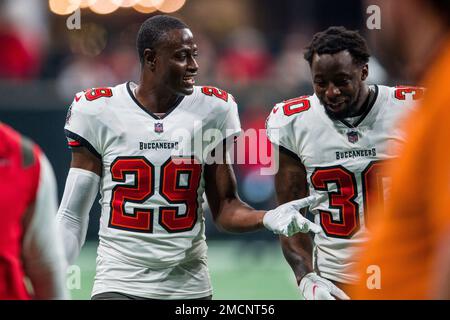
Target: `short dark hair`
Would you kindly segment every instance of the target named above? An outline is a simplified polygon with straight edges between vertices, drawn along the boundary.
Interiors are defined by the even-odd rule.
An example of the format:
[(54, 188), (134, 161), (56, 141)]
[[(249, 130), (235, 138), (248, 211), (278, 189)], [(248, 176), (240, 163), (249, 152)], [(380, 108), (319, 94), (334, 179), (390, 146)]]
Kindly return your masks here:
[(363, 65), (368, 63), (370, 55), (366, 41), (357, 31), (348, 30), (344, 27), (340, 26), (340, 27), (333, 26), (324, 31), (315, 34), (311, 42), (304, 53), (304, 57), (308, 62), (311, 67), (312, 63), (313, 57), (316, 52), (318, 55), (325, 54), (334, 54), (343, 51), (348, 50), (352, 57), (355, 63)]
[(153, 48), (158, 45), (158, 44), (167, 32), (174, 29), (183, 29), (188, 27), (185, 23), (178, 19), (174, 17), (165, 15), (156, 15), (145, 20), (142, 24), (138, 32), (137, 39), (137, 49), (141, 63), (143, 63), (144, 59), (144, 50), (148, 48)]

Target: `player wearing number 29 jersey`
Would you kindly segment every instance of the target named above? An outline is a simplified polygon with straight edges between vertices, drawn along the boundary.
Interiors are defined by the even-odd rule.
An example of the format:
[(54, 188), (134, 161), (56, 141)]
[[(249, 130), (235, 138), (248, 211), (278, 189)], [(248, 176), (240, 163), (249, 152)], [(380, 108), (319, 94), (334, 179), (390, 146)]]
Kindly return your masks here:
[[(85, 146), (102, 160), (101, 201), (102, 213), (100, 223), (97, 272), (93, 294), (101, 292), (104, 288), (120, 290), (139, 296), (148, 296), (153, 293), (149, 287), (144, 293), (136, 289), (134, 284), (124, 279), (118, 287), (112, 287), (111, 280), (115, 283), (129, 274), (129, 270), (120, 268), (123, 263), (154, 269), (168, 268), (194, 259), (207, 259), (202, 206), (205, 182), (203, 166), (205, 159), (203, 153), (209, 143), (213, 149), (215, 144), (203, 137), (201, 131), (206, 132), (210, 129), (218, 129), (224, 139), (239, 133), (240, 127), (236, 104), (231, 96), (213, 87), (195, 87), (191, 95), (183, 97), (161, 118), (145, 110), (134, 97), (135, 84), (130, 82), (111, 88), (93, 89), (77, 94), (66, 123), (65, 130), (70, 146)], [(211, 294), (207, 285), (199, 292), (202, 297)], [(136, 274), (144, 282), (154, 275)], [(197, 142), (203, 145), (199, 148), (193, 148)], [(184, 157), (171, 159), (175, 155)]]
[(71, 264), (78, 255), (85, 239), (91, 207), (97, 193), (100, 189), (102, 210), (96, 274), (92, 299), (203, 299), (211, 297), (212, 291), (206, 261), (206, 249), (202, 203), (205, 194), (215, 223), (223, 229), (234, 232), (252, 231), (265, 227), (275, 233), (289, 236), (298, 232), (317, 232), (320, 228), (301, 216), (297, 209), (314, 200), (307, 198), (267, 211), (254, 210), (238, 198), (232, 166), (227, 162), (226, 148), (240, 131), (237, 107), (232, 96), (215, 87), (194, 87), (198, 66), (196, 60), (197, 46), (188, 27), (178, 19), (167, 16), (153, 16), (143, 23), (137, 36), (137, 46), (141, 64), (141, 76), (138, 84), (128, 83), (111, 88), (96, 88), (77, 94), (68, 114), (65, 129), (72, 151), (72, 161), (58, 215), (58, 225), (62, 229), (67, 260)]
[(399, 147), (404, 141), (403, 134), (396, 124), (410, 109), (412, 100), (420, 96), (423, 90), (416, 88), (376, 86), (369, 86), (374, 93), (374, 97), (365, 114), (340, 121), (333, 121), (327, 116), (316, 95), (292, 99), (276, 105), (268, 118), (267, 129), (270, 141), (295, 157), (305, 166), (310, 194), (329, 192), (327, 200), (310, 207), (316, 223), (321, 225), (323, 231), (315, 236), (315, 265), (322, 277), (343, 283), (352, 283), (357, 280), (356, 275), (345, 271), (354, 264), (354, 248), (364, 243), (367, 239), (371, 213), (369, 209), (374, 201), (384, 198), (389, 186), (389, 178), (384, 176), (380, 170), (383, 162), (396, 156)]

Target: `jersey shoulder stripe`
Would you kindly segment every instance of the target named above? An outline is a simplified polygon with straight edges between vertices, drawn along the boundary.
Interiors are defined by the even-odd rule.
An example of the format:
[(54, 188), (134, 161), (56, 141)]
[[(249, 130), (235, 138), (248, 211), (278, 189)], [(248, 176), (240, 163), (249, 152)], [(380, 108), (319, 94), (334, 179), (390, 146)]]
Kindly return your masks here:
[(65, 129), (65, 134), (68, 140), (68, 142), (69, 148), (84, 147), (85, 147), (95, 156), (100, 159), (102, 159), (102, 157), (98, 151), (93, 147), (91, 143), (79, 135), (67, 129)]

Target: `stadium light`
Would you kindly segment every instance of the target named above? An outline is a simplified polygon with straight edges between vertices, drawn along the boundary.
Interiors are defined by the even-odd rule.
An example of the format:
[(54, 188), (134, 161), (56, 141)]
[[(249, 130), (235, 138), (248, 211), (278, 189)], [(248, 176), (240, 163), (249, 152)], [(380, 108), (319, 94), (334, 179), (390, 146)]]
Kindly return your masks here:
[(132, 7), (138, 12), (147, 14), (150, 13), (157, 11), (161, 5), (164, 1), (165, 0), (141, 0)]
[(157, 11), (157, 8), (153, 7), (146, 7), (139, 4), (137, 4), (133, 6), (134, 7), (132, 8), (141, 13), (145, 13), (146, 14), (151, 13)]
[(139, 0), (137, 4), (144, 7), (154, 7), (158, 9), (164, 2), (166, 0)]
[(97, 0), (81, 0), (80, 3), (79, 7), (82, 8), (86, 8), (94, 4)]
[(119, 8), (119, 5), (118, 5), (111, 0), (100, 0), (102, 1), (97, 1), (93, 4), (88, 7), (94, 12), (98, 14), (109, 14), (113, 12)]
[(72, 13), (77, 9), (79, 8), (81, 0), (49, 0), (48, 4), (51, 11), (56, 14), (61, 15), (67, 15)]
[(163, 4), (159, 7), (159, 11), (166, 13), (170, 13), (174, 12), (178, 10), (185, 4), (186, 0), (167, 0), (162, 3)]
[(138, 0), (112, 0), (114, 3), (121, 7), (131, 7), (138, 3), (140, 1)]
[(49, 0), (48, 2), (50, 10), (54, 13), (60, 15), (67, 15), (72, 13), (79, 8), (85, 8), (89, 7), (92, 12), (99, 14), (109, 14), (121, 7), (127, 8), (128, 7), (133, 7), (137, 12), (148, 14), (159, 10), (160, 11), (166, 13), (171, 13), (180, 9), (186, 2), (186, 0)]

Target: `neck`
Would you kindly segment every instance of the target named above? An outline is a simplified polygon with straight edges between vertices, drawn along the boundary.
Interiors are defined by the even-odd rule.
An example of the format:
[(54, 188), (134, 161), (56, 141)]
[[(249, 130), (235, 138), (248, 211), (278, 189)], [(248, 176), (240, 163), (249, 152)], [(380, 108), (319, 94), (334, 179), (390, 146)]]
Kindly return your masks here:
[(369, 88), (366, 84), (363, 84), (362, 88), (361, 88), (359, 96), (355, 105), (355, 107), (351, 113), (350, 116), (357, 116), (363, 114), (364, 112), (367, 108), (369, 104), (371, 94), (371, 90)]
[(135, 91), (136, 99), (149, 111), (153, 113), (166, 113), (176, 101), (180, 97), (174, 93), (169, 91), (165, 88), (155, 85), (153, 81), (148, 81), (151, 79), (146, 79), (145, 75), (141, 75), (140, 83), (137, 86)]

